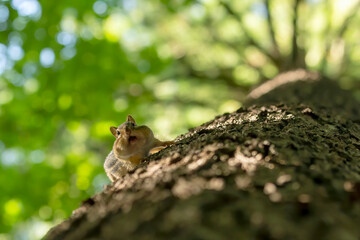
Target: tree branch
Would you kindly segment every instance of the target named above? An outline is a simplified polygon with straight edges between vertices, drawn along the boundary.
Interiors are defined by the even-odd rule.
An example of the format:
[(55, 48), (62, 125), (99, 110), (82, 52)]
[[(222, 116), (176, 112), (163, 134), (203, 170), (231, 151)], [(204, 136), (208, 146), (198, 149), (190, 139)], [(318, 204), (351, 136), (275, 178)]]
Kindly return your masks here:
[(247, 38), (249, 42), (249, 45), (251, 45), (257, 48), (266, 56), (273, 61), (274, 64), (279, 67), (279, 61), (256, 41), (251, 35), (243, 23), (241, 17), (234, 12), (228, 4), (222, 1), (220, 1), (220, 3), (230, 15), (234, 17), (239, 23)]
[[(338, 40), (342, 38), (348, 28), (348, 27), (353, 19), (359, 11), (360, 9), (360, 1), (358, 1), (356, 5), (355, 5), (353, 9), (344, 21), (343, 25), (342, 26), (339, 30), (337, 34), (332, 40)], [(328, 57), (330, 53), (330, 49), (332, 41), (326, 41), (326, 46), (320, 67), (320, 72), (323, 73), (324, 73), (326, 65), (326, 60)]]
[(280, 57), (279, 47), (276, 40), (275, 36), (274, 27), (272, 19), (272, 15), (270, 9), (270, 0), (265, 0), (265, 3), (267, 11), (267, 21), (269, 32), (273, 46), (274, 46), (274, 53), (277, 58)]
[(293, 28), (292, 45), (292, 66), (297, 66), (297, 62), (299, 54), (298, 50), (297, 35), (297, 33), (298, 35), (297, 28), (298, 8), (300, 0), (296, 0), (294, 8)]
[(352, 11), (345, 20), (338, 34), (337, 38), (342, 38), (352, 20), (356, 15), (359, 11), (360, 7), (360, 1), (358, 1), (358, 2), (355, 6)]
[[(242, 52), (240, 52), (241, 48), (240, 50), (239, 45), (228, 42), (223, 41), (218, 38), (214, 32), (215, 31), (209, 30), (212, 37), (215, 42), (220, 42), (228, 47), (233, 49), (238, 52), (240, 56), (245, 54)], [(242, 64), (249, 66), (251, 68), (255, 69), (259, 74), (261, 79), (260, 82), (262, 82), (266, 80), (267, 79), (264, 75), (261, 68), (255, 66), (248, 61), (247, 61), (245, 57), (241, 57), (242, 61), (243, 60)], [(231, 78), (233, 82), (233, 77), (231, 77)], [(233, 84), (237, 85), (236, 83)], [(231, 80), (226, 80), (229, 81)], [(232, 83), (231, 85), (233, 85)]]
[[(236, 89), (236, 91), (239, 91), (244, 93), (249, 91), (249, 89), (248, 87), (239, 85), (235, 82), (231, 72), (226, 69), (220, 69), (219, 74), (217, 78), (223, 80), (227, 85), (233, 89)], [(202, 79), (205, 78), (205, 79), (209, 79), (209, 77), (203, 72), (194, 70), (194, 69), (189, 66), (188, 69), (188, 76), (191, 77)]]

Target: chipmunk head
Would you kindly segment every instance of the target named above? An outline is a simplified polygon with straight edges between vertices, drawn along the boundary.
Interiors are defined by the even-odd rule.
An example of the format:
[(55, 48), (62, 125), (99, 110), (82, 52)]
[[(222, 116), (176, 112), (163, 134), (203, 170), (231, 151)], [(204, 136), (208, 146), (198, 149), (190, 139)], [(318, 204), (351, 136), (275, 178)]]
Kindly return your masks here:
[(121, 158), (122, 157), (130, 156), (133, 154), (137, 153), (146, 147), (154, 139), (152, 131), (148, 127), (144, 126), (137, 126), (134, 118), (130, 115), (127, 116), (127, 121), (117, 127), (110, 127), (110, 132), (114, 135), (116, 139), (113, 148), (113, 150), (116, 156)]

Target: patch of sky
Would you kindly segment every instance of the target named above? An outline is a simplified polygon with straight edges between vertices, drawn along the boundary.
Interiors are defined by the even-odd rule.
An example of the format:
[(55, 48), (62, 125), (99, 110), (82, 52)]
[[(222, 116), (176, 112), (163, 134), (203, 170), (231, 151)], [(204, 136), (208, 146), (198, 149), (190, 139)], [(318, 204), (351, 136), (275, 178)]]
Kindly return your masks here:
[(129, 11), (130, 11), (134, 10), (137, 6), (137, 1), (135, 0), (123, 0), (123, 6), (124, 10)]
[(264, 3), (262, 2), (256, 2), (251, 5), (251, 11), (255, 13), (257, 15), (261, 17), (262, 17), (266, 18), (268, 14), (267, 9)]
[(56, 37), (58, 43), (65, 46), (74, 46), (76, 43), (76, 39), (77, 41), (75, 34), (69, 32), (63, 31), (62, 31), (58, 33)]
[(10, 33), (9, 32), (8, 39), (9, 43), (11, 43), (19, 45), (23, 45), (23, 40), (20, 33), (15, 31), (14, 31)]
[(104, 16), (108, 8), (107, 4), (103, 1), (97, 1), (93, 4), (93, 8), (94, 12), (100, 16)]
[(0, 75), (3, 74), (6, 69), (7, 63), (7, 49), (6, 45), (0, 43)]
[(24, 51), (20, 45), (12, 43), (10, 43), (7, 50), (8, 55), (10, 59), (14, 61), (18, 61), (22, 59), (24, 56)]
[(26, 62), (23, 66), (22, 71), (23, 75), (28, 78), (33, 77), (37, 71), (37, 65), (35, 63), (31, 62)]
[(77, 51), (76, 50), (74, 47), (69, 47), (67, 46), (61, 50), (60, 55), (63, 60), (68, 60), (74, 57), (75, 56)]
[(4, 74), (6, 79), (15, 86), (20, 87), (24, 85), (25, 81), (25, 79), (23, 75), (12, 69), (10, 69)]
[(40, 63), (43, 67), (48, 68), (52, 66), (54, 64), (55, 60), (55, 55), (54, 51), (50, 48), (45, 48), (41, 50), (40, 55)]
[(45, 155), (43, 151), (41, 150), (35, 150), (31, 152), (30, 152), (29, 156), (29, 160), (33, 163), (40, 163), (44, 161), (45, 159)]
[(4, 5), (0, 5), (0, 23), (6, 22), (8, 20), (9, 16), (9, 11), (8, 7)]
[(11, 148), (10, 149), (6, 149), (2, 151), (1, 158), (1, 162), (3, 166), (12, 166), (19, 165), (23, 162), (24, 158), (24, 154), (19, 149)]
[(36, 20), (40, 19), (42, 10), (40, 3), (36, 0), (14, 0), (10, 2), (12, 6), (18, 12), (19, 16), (28, 17), (34, 20)]

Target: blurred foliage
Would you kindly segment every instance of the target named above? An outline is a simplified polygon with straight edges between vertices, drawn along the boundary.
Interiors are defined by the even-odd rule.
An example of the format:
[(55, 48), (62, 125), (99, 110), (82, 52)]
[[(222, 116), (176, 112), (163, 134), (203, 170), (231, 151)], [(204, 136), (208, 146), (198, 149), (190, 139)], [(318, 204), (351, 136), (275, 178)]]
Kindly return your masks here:
[(179, 0), (116, 0), (76, 1), (0, 0), (0, 183), (2, 191), (0, 198), (0, 239), (36, 239), (42, 236), (49, 228), (71, 214), (83, 199), (101, 190), (109, 181), (103, 171), (102, 164), (114, 141), (109, 131), (109, 126), (122, 124), (128, 112), (132, 114), (140, 124), (148, 124), (161, 139), (169, 139), (224, 112), (237, 109), (251, 87), (283, 71), (298, 67), (316, 70), (339, 81), (344, 88), (358, 88), (360, 71), (360, 25), (359, 2), (352, 0), (295, 0), (291, 1), (271, 0), (267, 1), (253, 0), (201, 0), (197, 1)]

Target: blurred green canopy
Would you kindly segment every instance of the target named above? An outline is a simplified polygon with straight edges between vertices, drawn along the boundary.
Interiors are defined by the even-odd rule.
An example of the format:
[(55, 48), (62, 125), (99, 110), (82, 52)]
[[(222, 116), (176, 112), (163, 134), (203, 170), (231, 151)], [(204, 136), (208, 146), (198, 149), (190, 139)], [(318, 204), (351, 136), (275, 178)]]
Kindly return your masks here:
[(353, 0), (294, 0), (290, 1), (272, 0), (197, 0), (114, 0), (78, 1), (0, 0), (0, 184), (2, 191), (0, 198), (0, 239), (38, 239), (53, 225), (67, 217), (80, 201), (100, 190), (109, 182), (102, 168), (102, 164), (112, 145), (113, 139), (109, 131), (110, 125), (118, 125), (125, 121), (126, 115), (131, 113), (139, 123), (149, 125), (161, 139), (169, 139), (224, 112), (233, 111), (240, 107), (249, 89), (281, 72), (291, 69), (301, 67), (317, 71), (339, 82), (343, 88), (356, 88), (355, 92), (359, 97), (360, 53), (360, 2)]

